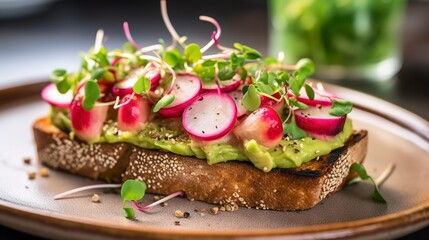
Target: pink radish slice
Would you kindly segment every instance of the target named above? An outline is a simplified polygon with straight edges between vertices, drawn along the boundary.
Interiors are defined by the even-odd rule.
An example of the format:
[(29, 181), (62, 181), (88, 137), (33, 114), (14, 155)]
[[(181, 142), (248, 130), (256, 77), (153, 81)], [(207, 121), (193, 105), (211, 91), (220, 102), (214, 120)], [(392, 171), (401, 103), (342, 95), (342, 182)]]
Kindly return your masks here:
[(62, 108), (68, 108), (70, 105), (73, 99), (73, 94), (70, 90), (64, 94), (61, 94), (54, 83), (51, 83), (46, 86), (42, 89), (41, 95), (42, 99), (51, 105), (55, 107)]
[[(240, 78), (238, 76), (234, 76), (234, 78), (230, 80), (220, 81), (221, 80), (218, 81), (220, 90), (223, 92), (229, 92), (235, 90), (240, 86), (241, 82)], [(215, 81), (214, 81), (207, 83), (203, 82), (202, 86), (203, 90), (208, 91), (217, 91), (218, 86), (217, 85)]]
[[(124, 96), (133, 92), (133, 87), (135, 83), (140, 75), (142, 69), (139, 69), (129, 74), (124, 80), (120, 81), (113, 86), (112, 91), (115, 96)], [(152, 68), (147, 71), (145, 75), (147, 77), (151, 80), (151, 90), (155, 89), (158, 85), (160, 79), (160, 75), (159, 71), (155, 68)]]
[(299, 109), (295, 111), (296, 124), (310, 135), (318, 137), (330, 136), (334, 136), (342, 131), (346, 120), (346, 116), (341, 116), (339, 117), (330, 115), (329, 112), (330, 106), (322, 106), (320, 107), (309, 107), (308, 109), (302, 110)]
[(234, 101), (236, 105), (237, 109), (237, 118), (239, 119), (248, 113), (247, 109), (243, 106), (242, 102), (243, 92), (240, 90), (235, 90), (227, 93), (230, 95)]
[(175, 97), (173, 102), (169, 105), (159, 110), (158, 112), (161, 116), (166, 117), (178, 117), (182, 115), (184, 109), (194, 101), (198, 97), (201, 92), (201, 81), (197, 76), (188, 74), (186, 75), (177, 75), (174, 87), (172, 89), (171, 94), (174, 94)]
[[(285, 102), (285, 100), (283, 99), (279, 102), (268, 97), (260, 95), (261, 102), (260, 107), (269, 107), (273, 109), (279, 114), (282, 112)], [(272, 95), (272, 96), (278, 99), (281, 97), (280, 93), (276, 93)]]
[[(134, 95), (130, 101), (126, 104), (121, 106), (118, 110), (118, 129), (122, 131), (138, 131), (144, 128), (149, 119), (150, 111), (150, 104), (147, 99), (143, 98), (139, 95)], [(122, 103), (128, 101), (131, 96), (132, 95), (127, 95), (122, 99)]]
[(108, 110), (108, 106), (99, 106), (95, 105), (94, 108), (88, 111), (83, 108), (82, 101), (83, 98), (77, 96), (73, 101), (70, 106), (70, 116), (73, 130), (76, 135), (79, 139), (84, 141), (91, 142), (98, 140), (101, 135), (104, 123), (106, 119)]
[(254, 111), (241, 122), (233, 131), (233, 132), (238, 139), (245, 141), (255, 140), (258, 144), (268, 148), (272, 148), (278, 145), (282, 139), (283, 131), (282, 122), (279, 116), (276, 111), (269, 107), (260, 107)]
[(223, 93), (219, 94), (215, 92), (209, 92), (203, 94), (196, 100), (192, 104), (187, 107), (183, 113), (182, 124), (188, 134), (200, 140), (212, 140), (220, 138), (227, 134), (234, 126), (237, 119), (237, 109), (234, 100), (227, 94)]

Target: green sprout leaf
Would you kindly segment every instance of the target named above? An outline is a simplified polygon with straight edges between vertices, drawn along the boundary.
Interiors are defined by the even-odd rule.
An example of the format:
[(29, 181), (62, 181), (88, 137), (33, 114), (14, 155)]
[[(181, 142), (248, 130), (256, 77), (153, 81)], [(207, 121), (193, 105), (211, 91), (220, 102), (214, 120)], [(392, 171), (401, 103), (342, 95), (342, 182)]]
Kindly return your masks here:
[(298, 61), (296, 65), (298, 71), (300, 72), (307, 77), (313, 74), (315, 70), (314, 64), (311, 60), (307, 58), (303, 58)]
[(373, 178), (367, 174), (365, 167), (362, 164), (358, 163), (353, 163), (350, 168), (351, 172), (354, 172), (358, 174), (359, 178), (357, 179), (353, 179), (348, 183), (350, 184), (358, 182), (361, 180), (368, 180), (373, 184), (374, 188), (372, 195), (372, 198), (377, 201), (382, 203), (386, 203), (386, 201), (382, 195), (381, 195), (380, 191)]
[(96, 81), (92, 80), (90, 80), (85, 83), (84, 90), (85, 95), (83, 101), (83, 108), (88, 111), (92, 109), (94, 106), (100, 95), (100, 90), (98, 85)]
[(283, 125), (283, 133), (284, 135), (288, 135), (291, 139), (296, 140), (301, 139), (307, 136), (307, 133), (302, 129), (297, 126), (295, 119), (293, 116), (290, 122), (284, 122)]
[(64, 94), (69, 91), (72, 85), (71, 84), (68, 80), (68, 78), (65, 78), (65, 79), (57, 83), (56, 84), (57, 89), (60, 93)]
[(173, 49), (171, 50), (166, 52), (163, 57), (163, 60), (173, 68), (180, 65), (182, 57), (182, 56), (179, 50), (177, 49)]
[(301, 86), (299, 84), (294, 78), (290, 78), (288, 82), (290, 88), (295, 96), (300, 96), (300, 90)]
[(147, 93), (148, 93), (151, 87), (151, 82), (149, 78), (147, 78), (143, 73), (137, 80), (133, 86), (133, 91), (138, 94)]
[(306, 93), (310, 100), (314, 100), (315, 94), (313, 89), (310, 85), (306, 84), (305, 85), (304, 84)]
[(329, 109), (329, 114), (333, 116), (342, 116), (347, 114), (351, 112), (352, 110), (352, 104), (350, 101), (338, 99), (333, 99), (332, 102), (332, 106), (330, 110)]
[(197, 75), (203, 82), (209, 82), (214, 80), (215, 78), (216, 73), (216, 69), (214, 65), (208, 64), (204, 64), (207, 62), (205, 62), (201, 64), (196, 64), (193, 68), (193, 70)]
[(243, 96), (242, 102), (244, 107), (249, 111), (253, 111), (257, 109), (260, 106), (261, 102), (260, 98), (254, 85), (253, 84), (248, 86), (246, 93)]
[(139, 200), (143, 198), (147, 187), (146, 183), (141, 181), (129, 179), (130, 180), (125, 181), (121, 189), (121, 195), (124, 200), (129, 201), (135, 200)]
[(192, 64), (198, 61), (202, 56), (201, 50), (199, 45), (194, 43), (190, 43), (192, 44), (187, 45), (184, 51), (185, 55), (185, 58), (188, 64)]
[(283, 71), (280, 72), (276, 74), (278, 75), (276, 76), (277, 80), (278, 80), (283, 83), (288, 83), (290, 78), (288, 73)]
[(123, 44), (123, 48), (122, 46), (124, 52), (127, 53), (135, 53), (137, 49), (129, 42), (127, 42)]
[(295, 106), (299, 108), (300, 109), (307, 109), (308, 107), (308, 105), (306, 104), (301, 102), (294, 99), (289, 99), (289, 103), (293, 106)]
[(235, 74), (235, 72), (230, 63), (231, 62), (225, 61), (218, 61), (217, 65), (219, 70), (218, 77), (218, 79), (222, 81), (224, 80), (228, 80), (232, 79)]
[(64, 77), (65, 74), (66, 76), (67, 71), (64, 69), (56, 69), (52, 72), (51, 77), (52, 78), (59, 78)]
[(147, 187), (146, 183), (141, 181), (129, 179), (123, 183), (121, 190), (121, 195), (123, 199), (123, 206), (125, 217), (129, 218), (133, 218), (135, 215), (133, 208), (131, 208), (125, 207), (126, 202), (129, 201), (139, 200), (143, 198), (145, 194)]
[(175, 95), (173, 94), (168, 94), (166, 95), (165, 95), (157, 102), (153, 108), (152, 112), (157, 112), (162, 108), (169, 105), (170, 104), (174, 101), (175, 97)]
[(98, 68), (94, 70), (91, 75), (91, 79), (98, 80), (105, 74), (107, 70), (103, 68)]
[(252, 59), (257, 59), (262, 57), (262, 54), (258, 51), (252, 48), (238, 43), (234, 43), (234, 47), (238, 50), (239, 50), (241, 54), (242, 54), (245, 59), (254, 60)]

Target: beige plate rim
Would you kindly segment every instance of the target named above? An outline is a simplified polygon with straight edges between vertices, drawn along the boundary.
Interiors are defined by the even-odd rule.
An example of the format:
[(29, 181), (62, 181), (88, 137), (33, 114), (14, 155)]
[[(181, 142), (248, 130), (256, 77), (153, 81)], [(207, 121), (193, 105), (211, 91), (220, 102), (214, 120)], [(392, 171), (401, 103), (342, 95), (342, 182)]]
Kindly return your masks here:
[[(160, 238), (177, 237), (221, 238), (228, 237), (260, 237), (275, 236), (302, 237), (304, 233), (308, 238), (315, 238), (319, 237), (330, 238), (341, 236), (342, 238), (364, 236), (390, 231), (400, 228), (412, 228), (418, 224), (420, 228), (429, 224), (429, 201), (417, 206), (394, 213), (378, 217), (346, 222), (311, 226), (278, 229), (243, 231), (214, 231), (210, 232), (194, 230), (165, 230), (154, 227), (145, 227), (116, 225), (111, 223), (100, 223), (93, 221), (87, 221), (83, 222), (77, 218), (30, 208), (26, 206), (20, 206), (0, 199), (0, 223), (6, 226), (20, 230), (30, 232), (37, 229), (42, 232), (70, 230), (80, 230), (82, 234), (88, 234), (94, 236), (104, 236), (109, 238), (128, 237), (137, 237), (147, 236)], [(324, 84), (327, 88), (348, 96), (352, 99), (366, 99), (353, 107), (378, 115), (420, 136), (424, 141), (429, 142), (429, 123), (422, 118), (408, 111), (390, 103), (372, 96), (357, 91), (334, 85)], [(37, 82), (37, 83), (0, 89), (0, 106), (15, 100), (20, 96), (35, 96), (47, 82)], [(392, 112), (401, 114), (392, 114)]]

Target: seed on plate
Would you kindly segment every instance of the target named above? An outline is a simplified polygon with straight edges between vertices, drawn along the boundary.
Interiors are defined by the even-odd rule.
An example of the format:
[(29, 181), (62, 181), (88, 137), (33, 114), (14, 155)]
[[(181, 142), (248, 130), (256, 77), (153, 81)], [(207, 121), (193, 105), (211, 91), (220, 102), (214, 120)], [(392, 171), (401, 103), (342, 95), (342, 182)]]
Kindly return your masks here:
[(179, 210), (174, 211), (176, 212), (174, 213), (177, 218), (183, 218), (184, 216), (184, 212), (178, 209)]
[(24, 164), (29, 165), (31, 164), (32, 158), (30, 157), (24, 157), (23, 160)]
[(178, 226), (180, 225), (180, 221), (174, 221), (174, 223), (177, 227)]
[(98, 194), (93, 194), (93, 195), (91, 199), (92, 202), (95, 203), (99, 203), (100, 202), (100, 198)]
[(218, 213), (219, 209), (219, 207), (212, 207), (213, 208), (210, 208), (209, 212), (211, 213), (209, 214), (216, 215)]
[(46, 168), (44, 167), (39, 170), (39, 175), (42, 177), (48, 177), (49, 175), (49, 170)]
[(32, 171), (31, 171), (27, 173), (28, 175), (28, 179), (30, 180), (34, 180), (36, 177), (36, 172)]

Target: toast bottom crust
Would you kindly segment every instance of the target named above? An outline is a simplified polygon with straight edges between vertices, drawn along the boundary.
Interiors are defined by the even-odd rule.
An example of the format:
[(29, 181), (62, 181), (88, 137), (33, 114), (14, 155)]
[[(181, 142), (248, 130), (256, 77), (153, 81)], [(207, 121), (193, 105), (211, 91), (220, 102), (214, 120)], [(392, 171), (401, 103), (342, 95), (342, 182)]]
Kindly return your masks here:
[(52, 168), (94, 179), (110, 182), (120, 183), (128, 179), (135, 179), (144, 180), (148, 186), (147, 192), (164, 195), (170, 194), (177, 191), (183, 191), (189, 200), (198, 200), (215, 204), (223, 205), (230, 209), (235, 209), (239, 206), (261, 209), (267, 209), (287, 211), (309, 209), (331, 194), (341, 189), (350, 178), (350, 165), (355, 162), (362, 162), (366, 156), (368, 140), (367, 131), (355, 131), (343, 147), (333, 151), (329, 154), (304, 164), (300, 168), (288, 169), (274, 169), (267, 173), (256, 168), (249, 162), (232, 161), (210, 165), (204, 160), (191, 157), (182, 156), (167, 152), (143, 149), (127, 143), (108, 143), (88, 144), (70, 139), (67, 134), (61, 131), (51, 124), (47, 116), (34, 121), (33, 130), (38, 156), (40, 162)]

